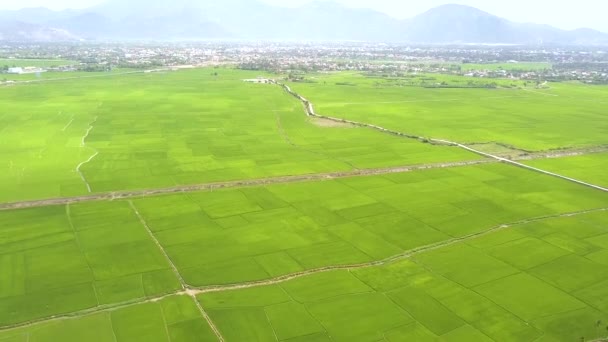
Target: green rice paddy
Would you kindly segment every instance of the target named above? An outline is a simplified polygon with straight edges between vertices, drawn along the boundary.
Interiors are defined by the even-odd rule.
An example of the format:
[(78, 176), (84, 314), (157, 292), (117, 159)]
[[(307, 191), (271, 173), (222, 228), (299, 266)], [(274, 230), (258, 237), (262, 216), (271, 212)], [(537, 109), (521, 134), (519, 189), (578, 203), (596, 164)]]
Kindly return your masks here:
[(0, 58), (0, 67), (8, 66), (9, 67), (55, 67), (80, 64), (76, 61), (65, 60), (59, 59), (14, 59)]
[[(276, 86), (243, 83), (258, 74), (228, 69), (203, 69), (170, 73), (148, 73), (23, 84), (0, 88), (0, 150), (0, 203), (81, 195), (107, 192), (264, 178), (264, 184), (104, 201), (96, 200), (0, 211), (0, 342), (108, 341), (246, 341), (592, 341), (608, 335), (608, 202), (606, 192), (506, 164), (452, 165), (483, 158), (455, 147), (433, 145), (376, 131), (306, 118), (301, 103)], [(352, 74), (318, 75), (317, 83), (293, 85), (296, 90), (314, 102), (319, 113), (367, 122), (426, 136), (468, 142), (494, 141), (528, 149), (603, 145), (606, 129), (599, 106), (590, 99), (607, 96), (604, 89), (567, 83), (551, 85), (550, 89), (468, 89), (432, 89), (419, 86), (396, 86), (403, 81), (374, 79)], [(525, 161), (532, 166), (606, 186), (604, 153), (572, 157)], [(272, 177), (434, 164), (428, 169), (273, 184)], [(577, 117), (566, 115), (572, 103), (549, 118), (549, 109), (567, 105), (560, 97), (579, 98)], [(337, 104), (345, 101), (377, 101), (363, 107)], [(525, 104), (534, 99), (541, 109), (533, 115)], [(449, 98), (448, 92), (462, 97), (468, 110)], [(519, 103), (523, 113), (502, 116)], [(515, 97), (491, 99), (485, 95), (508, 93)], [(566, 130), (563, 126), (576, 119), (579, 124)], [(397, 99), (428, 101), (395, 103)], [(412, 116), (408, 109), (424, 110)], [(579, 118), (596, 120), (594, 125)]]
[(593, 154), (563, 158), (529, 161), (525, 164), (555, 172), (590, 183), (605, 187), (608, 187), (608, 173), (605, 171), (608, 170), (608, 153), (602, 153), (598, 154)]
[[(605, 143), (606, 122), (604, 109), (608, 94), (605, 86), (596, 87), (574, 83), (549, 83), (546, 89), (538, 89), (532, 84), (525, 85), (517, 81), (505, 80), (482, 80), (473, 77), (470, 82), (497, 83), (497, 89), (469, 88), (465, 79), (454, 76), (420, 75), (416, 76), (417, 81), (411, 81), (411, 77), (403, 78), (371, 78), (358, 74), (345, 74), (335, 73), (314, 76), (315, 83), (296, 83), (291, 86), (316, 105), (316, 110), (319, 114), (375, 124), (387, 128), (427, 137), (446, 139), (463, 143), (480, 143), (497, 142), (514, 146), (521, 149), (535, 151), (571, 147), (595, 146)], [(450, 88), (426, 88), (409, 84), (420, 85), (424, 78), (429, 79), (426, 83), (430, 86), (446, 82)]]
[(4, 110), (0, 115), (0, 151), (5, 157), (0, 163), (0, 184), (4, 190), (0, 195), (0, 201), (10, 201), (80, 195), (87, 193), (87, 189), (76, 170), (78, 165), (97, 155), (80, 169), (94, 192), (139, 189), (232, 180), (382, 167), (479, 159), (475, 155), (451, 148), (426, 145), (413, 140), (398, 139), (365, 129), (348, 127), (328, 128), (307, 120), (300, 103), (276, 86), (248, 84), (241, 80), (258, 74), (222, 69), (217, 77), (209, 70), (184, 72), (141, 74), (59, 81), (5, 87), (0, 102)]

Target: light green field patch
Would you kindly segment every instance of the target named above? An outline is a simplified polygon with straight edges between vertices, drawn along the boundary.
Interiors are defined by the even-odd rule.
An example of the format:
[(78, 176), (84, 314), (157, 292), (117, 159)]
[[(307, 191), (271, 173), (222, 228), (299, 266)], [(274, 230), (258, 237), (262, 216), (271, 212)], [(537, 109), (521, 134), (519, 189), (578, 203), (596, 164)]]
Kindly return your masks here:
[(163, 312), (158, 304), (145, 304), (126, 308), (122, 310), (111, 313), (112, 326), (113, 326), (117, 339), (126, 341), (131, 340), (144, 339), (147, 341), (168, 341), (169, 337), (167, 332), (165, 320)]
[[(425, 265), (434, 271), (458, 283), (468, 287), (474, 286), (505, 277), (514, 274), (518, 272), (515, 268), (476, 249), (463, 245), (457, 245), (448, 247), (417, 256), (416, 259), (421, 261)], [(465, 268), (459, 266), (464, 264), (469, 266)]]
[(337, 241), (337, 242), (303, 248), (289, 250), (288, 254), (304, 267), (310, 269), (333, 265), (344, 265), (359, 264), (371, 261), (372, 258), (345, 241)]
[(316, 274), (295, 280), (281, 285), (290, 296), (295, 300), (301, 303), (306, 302), (318, 301), (338, 296), (372, 292), (373, 290), (350, 273), (346, 271), (335, 271)]
[(486, 335), (496, 341), (533, 341), (543, 334), (542, 332), (529, 325), (521, 319), (490, 300), (469, 289), (458, 288), (460, 290), (440, 299), (441, 303), (472, 326)]
[(577, 340), (583, 337), (591, 339), (605, 337), (606, 331), (603, 323), (608, 319), (608, 314), (605, 312), (600, 312), (594, 309), (586, 308), (585, 309), (577, 310), (553, 316), (548, 316), (534, 321), (533, 324), (546, 332), (547, 335), (557, 340)]
[(418, 323), (413, 323), (392, 330), (385, 333), (385, 338), (390, 342), (410, 341), (429, 342), (433, 342), (437, 340), (437, 336), (431, 332), (422, 325)]
[(368, 285), (378, 291), (384, 292), (394, 290), (406, 286), (414, 286), (418, 285), (423, 286), (432, 278), (423, 267), (409, 260), (404, 260), (399, 262), (386, 265), (379, 267), (373, 267), (360, 269), (352, 272), (355, 276)]
[(608, 249), (608, 234), (605, 234), (593, 237), (592, 237), (585, 239), (585, 241), (602, 248), (604, 249)]
[(349, 341), (358, 340), (365, 341), (381, 339), (385, 332), (400, 326), (413, 322), (412, 318), (398, 307), (383, 294), (359, 294), (340, 297), (328, 300), (307, 304), (308, 310), (327, 330), (334, 341)]
[(542, 239), (558, 247), (576, 254), (583, 255), (599, 250), (599, 248), (583, 240), (577, 239), (569, 235), (562, 233), (556, 233), (542, 237)]
[(200, 286), (231, 284), (244, 281), (254, 281), (268, 278), (269, 274), (254, 260), (250, 258), (241, 258), (218, 263), (210, 263), (196, 267), (188, 268), (181, 270), (182, 275), (188, 284)]
[(487, 341), (489, 342), (494, 341), (488, 337), (478, 330), (473, 327), (469, 325), (465, 325), (450, 332), (441, 336), (438, 340), (440, 341), (444, 341), (448, 342), (452, 341), (456, 342), (463, 341)]
[(517, 274), (509, 277), (496, 280), (492, 282), (475, 287), (474, 290), (528, 322), (534, 319), (550, 315), (555, 315), (566, 312), (585, 308), (585, 304), (573, 297), (538, 279), (526, 274)]
[(145, 297), (143, 285), (142, 275), (138, 274), (137, 275), (133, 275), (122, 278), (106, 280), (95, 282), (95, 291), (99, 300), (100, 304), (107, 304), (124, 302), (136, 298), (141, 298)]
[(572, 255), (568, 255), (529, 270), (529, 273), (569, 293), (597, 283), (608, 277), (608, 267), (593, 262), (580, 256)]
[(447, 239), (447, 235), (421, 222), (401, 213), (388, 213), (390, 214), (375, 216), (357, 220), (356, 222), (370, 232), (379, 236), (390, 243), (401, 248), (403, 250), (407, 250), (417, 247), (430, 244)]
[(608, 312), (608, 280), (604, 280), (593, 284), (583, 289), (574, 292), (574, 295), (579, 298), (590, 306), (601, 310), (604, 312)]
[(586, 255), (586, 258), (603, 265), (608, 266), (608, 250), (602, 250), (597, 252), (596, 252)]
[(308, 312), (303, 304), (299, 304), (291, 302), (268, 307), (265, 310), (269, 320), (275, 331), (278, 340), (285, 340), (324, 332), (323, 328)]
[(417, 321), (423, 325), (434, 334), (438, 335), (442, 335), (464, 325), (464, 321), (436, 300), (422, 291), (410, 287), (406, 287), (395, 291), (389, 292), (388, 295), (394, 302), (407, 312)]
[(356, 223), (350, 223), (342, 225), (330, 227), (328, 229), (329, 231), (355, 247), (359, 250), (375, 259), (382, 259), (400, 254), (402, 250), (396, 246), (390, 243), (378, 236), (366, 230)]
[(259, 307), (276, 305), (289, 302), (292, 298), (279, 286), (274, 285), (272, 286), (268, 286), (256, 287), (234, 291), (218, 292), (210, 293), (199, 296), (199, 301), (203, 304), (205, 308), (218, 309), (225, 307), (231, 308), (250, 307)]
[(112, 328), (112, 324), (107, 314), (95, 314), (97, 315), (88, 316), (78, 319), (61, 321), (49, 324), (40, 329), (32, 329), (28, 340), (31, 341), (49, 342), (54, 341), (88, 341), (111, 342), (115, 340)]
[(331, 342), (332, 338), (326, 333), (317, 333), (319, 334), (315, 334), (299, 337), (293, 338), (285, 341), (288, 342)]
[(282, 275), (289, 274), (297, 273), (303, 270), (303, 267), (298, 264), (296, 260), (295, 260), (285, 252), (279, 252), (255, 257), (255, 261), (271, 276), (274, 277)]
[(570, 254), (570, 252), (535, 238), (525, 238), (503, 244), (488, 251), (489, 254), (503, 261), (520, 269), (525, 270), (547, 263), (565, 255)]
[(203, 318), (190, 297), (174, 296), (166, 298), (155, 303), (140, 304), (107, 312), (91, 314), (71, 318), (40, 323), (8, 331), (0, 331), (0, 341), (20, 341), (53, 342), (57, 341), (76, 342), (84, 341), (99, 342), (123, 342), (138, 341), (142, 338), (152, 341), (168, 341), (179, 342), (202, 341), (218, 341), (211, 329)]
[(608, 177), (605, 172), (608, 165), (608, 153), (598, 153), (564, 158), (555, 158), (531, 161), (527, 161), (526, 164), (539, 168), (557, 173), (587, 182), (601, 186), (608, 186)]
[(277, 339), (273, 329), (263, 308), (240, 308), (238, 309), (216, 309), (208, 310), (209, 314), (220, 331), (222, 335), (228, 341), (276, 341)]
[[(577, 83), (551, 83), (551, 89), (543, 90), (512, 88), (512, 83), (504, 84), (498, 79), (491, 80), (511, 89), (495, 89), (467, 88), (467, 82), (475, 82), (479, 80), (456, 76), (422, 75), (417, 77), (434, 79), (431, 83), (445, 82), (454, 85), (448, 89), (426, 88), (419, 79), (368, 77), (362, 73), (316, 74), (316, 83), (290, 83), (294, 90), (315, 104), (316, 111), (325, 115), (378, 125), (386, 128), (426, 137), (437, 137), (460, 142), (500, 142), (531, 150), (540, 150), (573, 146), (591, 146), (605, 143), (601, 107), (594, 99), (605, 94), (605, 88), (590, 89), (585, 85)], [(340, 86), (335, 83), (349, 83), (353, 86)], [(573, 101), (570, 96), (574, 92), (578, 101)], [(571, 116), (572, 112), (581, 113), (575, 118)], [(535, 127), (543, 127), (540, 131)]]

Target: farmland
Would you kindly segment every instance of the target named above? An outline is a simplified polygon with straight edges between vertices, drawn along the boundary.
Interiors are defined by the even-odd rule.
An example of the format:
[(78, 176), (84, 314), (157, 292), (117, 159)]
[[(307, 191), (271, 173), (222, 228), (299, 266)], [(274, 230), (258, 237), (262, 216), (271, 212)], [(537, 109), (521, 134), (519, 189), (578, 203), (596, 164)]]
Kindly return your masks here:
[[(163, 74), (141, 74), (45, 82), (4, 88), (1, 102), (4, 109), (0, 117), (0, 151), (7, 157), (2, 161), (0, 183), (5, 190), (0, 195), (0, 200), (5, 201), (80, 195), (88, 192), (85, 178), (92, 192), (100, 192), (191, 184), (230, 180), (380, 167), (478, 159), (475, 155), (450, 148), (426, 145), (407, 140), (397, 140), (375, 132), (349, 127), (325, 128), (307, 120), (298, 101), (274, 86), (246, 84), (241, 79), (254, 77), (258, 74), (221, 70), (216, 78), (214, 69)], [(168, 95), (167, 88), (176, 91)]]
[(75, 61), (66, 60), (54, 59), (4, 59), (0, 58), (0, 66), (17, 67), (54, 67), (70, 65), (79, 64)]
[(515, 88), (511, 87), (513, 81), (485, 80), (484, 83), (498, 83), (498, 89), (487, 89), (481, 85), (475, 89), (468, 88), (466, 79), (453, 76), (419, 76), (418, 78), (436, 79), (427, 81), (428, 86), (445, 82), (452, 88), (409, 86), (409, 79), (370, 78), (360, 74), (323, 74), (315, 77), (312, 83), (295, 83), (291, 86), (314, 103), (318, 113), (336, 117), (371, 123), (392, 129), (417, 135), (451, 140), (466, 143), (500, 142), (521, 149), (534, 151), (573, 147), (595, 146), (605, 143), (606, 122), (603, 111), (608, 94), (604, 86), (593, 87), (575, 83), (550, 83), (547, 89), (537, 89), (531, 84), (515, 83)]
[(606, 187), (608, 186), (608, 175), (606, 171), (608, 168), (608, 154), (604, 153), (599, 154), (594, 154), (564, 158), (554, 159), (539, 160), (527, 162), (526, 164), (536, 167), (557, 172), (558, 171), (567, 176), (583, 180)]
[(466, 63), (461, 66), (463, 70), (510, 70), (533, 71), (538, 70), (551, 69), (552, 65), (548, 63), (536, 62), (531, 62), (529, 63), (490, 63), (484, 64)]
[[(605, 187), (606, 153), (586, 153), (604, 145), (608, 128), (600, 102), (608, 96), (605, 88), (572, 83), (551, 84), (546, 90), (516, 80), (496, 80), (496, 88), (482, 88), (487, 80), (441, 75), (385, 78), (356, 73), (316, 74), (290, 86), (313, 103), (318, 114), (357, 121), (429, 138), (448, 139), (465, 145), (440, 144), (429, 139), (414, 139), (344, 122), (308, 117), (300, 101), (275, 84), (250, 84), (241, 80), (258, 77), (261, 73), (224, 68), (206, 68), (174, 72), (141, 73), (17, 84), (0, 88), (0, 154), (0, 206), (14, 201), (17, 209), (0, 209), (0, 342), (101, 341), (438, 341), (573, 341), (604, 338), (608, 319), (608, 200), (604, 191), (507, 163), (461, 148), (466, 145), (502, 155), (528, 155), (522, 163)], [(574, 149), (577, 156), (559, 156), (559, 152)], [(454, 88), (429, 87), (438, 81)]]

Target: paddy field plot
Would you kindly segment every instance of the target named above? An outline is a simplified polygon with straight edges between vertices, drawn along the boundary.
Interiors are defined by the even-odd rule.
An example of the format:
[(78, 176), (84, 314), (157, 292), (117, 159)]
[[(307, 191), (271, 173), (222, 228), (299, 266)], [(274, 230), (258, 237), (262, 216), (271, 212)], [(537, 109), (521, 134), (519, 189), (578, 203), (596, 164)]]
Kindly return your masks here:
[(137, 199), (133, 202), (188, 284), (195, 286), (222, 285), (261, 280), (329, 266), (360, 264), (389, 258), (415, 248), (475, 233), (527, 219), (606, 207), (606, 197), (602, 192), (504, 165), (487, 165), (370, 177), (350, 178), (331, 181), (278, 185)]
[(107, 305), (153, 297), (180, 289), (180, 285), (166, 260), (126, 202), (115, 202), (38, 208), (25, 210), (0, 212), (0, 325), (5, 326)]
[(510, 70), (521, 71), (538, 71), (543, 70), (552, 69), (552, 65), (550, 63), (540, 62), (523, 62), (521, 63), (491, 63), (483, 64), (469, 63), (465, 63), (461, 64), (462, 70), (488, 70), (492, 71), (503, 70), (512, 71)]
[(16, 67), (57, 67), (62, 66), (79, 64), (79, 62), (75, 61), (59, 59), (4, 59), (0, 58), (0, 67), (8, 66), (9, 68)]
[(211, 329), (200, 313), (193, 300), (186, 296), (171, 296), (157, 302), (134, 305), (75, 318), (62, 319), (11, 330), (0, 332), (0, 341), (5, 342), (72, 342), (88, 341), (93, 342), (128, 342), (132, 341), (175, 342), (211, 342), (217, 340)]
[(537, 89), (532, 85), (525, 85), (518, 81), (484, 80), (498, 83), (498, 89), (467, 88), (467, 79), (456, 76), (430, 75), (429, 86), (443, 82), (457, 85), (453, 88), (427, 88), (419, 85), (407, 86), (407, 78), (397, 78), (367, 77), (361, 74), (335, 74), (310, 76), (313, 83), (293, 83), (292, 88), (313, 103), (318, 114), (371, 123), (390, 129), (427, 137), (445, 139), (462, 143), (479, 143), (498, 142), (526, 150), (543, 150), (570, 147), (592, 146), (604, 144), (608, 128), (604, 109), (608, 100), (608, 92), (604, 86), (591, 86), (574, 83), (549, 83), (546, 89)]
[[(0, 324), (4, 326), (97, 307), (137, 301), (181, 290), (180, 284), (163, 251), (189, 286), (197, 287), (232, 284), (269, 279), (330, 266), (364, 264), (393, 257), (419, 247), (437, 244), (524, 220), (597, 209), (606, 207), (605, 193), (507, 165), (491, 164), (481, 166), (431, 170), (408, 173), (246, 188), (153, 197), (129, 201), (95, 202), (0, 212), (2, 281), (0, 285)], [(556, 244), (569, 244), (559, 233), (555, 238)], [(147, 226), (160, 245), (160, 249), (147, 231)], [(146, 224), (137, 217), (135, 208)]]
[[(248, 186), (107, 201), (94, 201), (0, 211), (0, 342), (101, 341), (217, 341), (215, 326), (226, 341), (349, 341), (566, 341), (601, 338), (608, 319), (608, 201), (605, 192), (503, 163), (455, 166), (450, 162), (478, 160), (480, 156), (453, 147), (437, 146), (348, 125), (333, 125), (306, 117), (300, 102), (274, 85), (247, 84), (241, 80), (258, 74), (222, 68), (166, 73), (150, 73), (23, 84), (0, 88), (0, 105), (7, 109), (0, 116), (0, 202), (80, 195), (101, 192), (162, 188), (180, 185), (412, 165), (441, 164), (445, 166), (407, 172)], [(375, 112), (354, 111), (351, 118), (425, 136), (475, 142), (494, 141), (532, 149), (604, 144), (605, 123), (591, 98), (605, 98), (604, 88), (565, 83), (545, 90), (499, 89), (434, 89), (396, 86), (400, 81), (383, 81), (350, 74), (331, 74), (313, 84), (297, 84), (295, 89), (326, 108), (319, 114), (342, 116), (328, 110), (348, 108), (340, 101), (376, 100)], [(583, 180), (602, 183), (604, 154), (525, 163)], [(548, 106), (568, 106), (550, 99), (577, 97), (590, 122), (581, 122), (564, 133), (560, 125), (572, 125), (566, 107), (549, 121), (547, 112), (504, 115), (510, 101), (548, 101)], [(401, 115), (411, 106), (428, 106), (420, 122)], [(454, 104), (443, 91), (469, 99), (469, 110)], [(510, 98), (485, 98), (488, 90)], [(527, 119), (543, 130), (521, 125)], [(453, 108), (454, 121), (442, 115)], [(471, 104), (472, 94), (479, 97), (480, 104)], [(438, 134), (452, 131), (455, 137)]]
[[(596, 322), (608, 320), (604, 284), (608, 270), (606, 245), (594, 243), (606, 235), (605, 226), (608, 221), (608, 213), (600, 212), (568, 218), (526, 224), (452, 246), (415, 255), (410, 259), (382, 266), (316, 274), (275, 285), (200, 295), (199, 300), (215, 322), (227, 341), (382, 341), (569, 341), (585, 337), (589, 340), (603, 336), (604, 332), (596, 330)], [(569, 248), (575, 244), (586, 245), (587, 249)], [(573, 272), (565, 273), (561, 265), (567, 265)]]
[(525, 164), (546, 170), (562, 174), (566, 176), (608, 188), (608, 153), (602, 153), (600, 154), (593, 154), (562, 158), (548, 159), (529, 161), (525, 162)]
[(399, 139), (363, 128), (343, 127), (322, 127), (306, 118), (300, 103), (274, 85), (245, 84), (242, 79), (254, 77), (255, 73), (224, 69), (206, 69), (185, 72), (140, 74), (46, 82), (0, 88), (2, 111), (0, 115), (0, 150), (5, 157), (0, 162), (0, 183), (5, 191), (0, 192), (0, 202), (71, 196), (87, 193), (89, 188), (94, 192), (163, 187), (230, 180), (337, 171), (361, 168), (445, 162), (478, 159), (476, 155), (453, 148), (428, 145), (414, 140)]

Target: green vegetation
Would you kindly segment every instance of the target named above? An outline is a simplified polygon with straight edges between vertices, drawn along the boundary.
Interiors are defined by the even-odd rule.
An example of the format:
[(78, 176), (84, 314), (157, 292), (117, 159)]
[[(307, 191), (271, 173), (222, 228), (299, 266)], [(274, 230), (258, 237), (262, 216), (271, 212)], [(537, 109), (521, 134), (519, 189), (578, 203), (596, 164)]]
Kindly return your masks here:
[(0, 67), (8, 66), (9, 67), (55, 67), (73, 65), (79, 64), (79, 62), (75, 61), (56, 59), (4, 59), (0, 58)]
[(228, 284), (265, 279), (326, 266), (358, 264), (392, 257), (411, 249), (490, 229), (497, 226), (531, 218), (605, 207), (605, 195), (598, 191), (516, 168), (500, 165), (487, 165), (443, 170), (432, 170), (373, 177), (352, 178), (322, 182), (278, 185), (256, 188), (176, 195), (134, 200), (136, 206), (188, 283), (195, 286)]
[(81, 317), (53, 321), (23, 328), (0, 332), (0, 342), (53, 342), (57, 341), (68, 342), (92, 341), (97, 342), (125, 342), (136, 341), (171, 342), (216, 341), (215, 336), (208, 325), (202, 317), (194, 302), (188, 296), (172, 296), (157, 302), (136, 305), (89, 315)]
[(5, 212), (0, 212), (0, 243), (2, 250), (0, 257), (0, 267), (3, 273), (0, 284), (0, 325), (8, 325), (91, 308), (102, 305), (119, 303), (149, 297), (153, 297), (179, 289), (179, 284), (166, 261), (126, 202), (118, 203), (100, 203), (40, 208)]
[(491, 71), (504, 70), (511, 71), (509, 70), (520, 71), (537, 71), (551, 69), (552, 67), (551, 63), (535, 62), (518, 62), (516, 63), (491, 63), (486, 64), (464, 63), (461, 66), (462, 70), (487, 70)]
[[(414, 82), (414, 86), (408, 86), (409, 78), (394, 79), (370, 78), (357, 74), (341, 74), (315, 75), (315, 83), (294, 83), (293, 88), (316, 105), (316, 111), (320, 114), (376, 124), (388, 128), (421, 136), (440, 138), (466, 143), (500, 142), (528, 150), (543, 150), (570, 147), (593, 146), (605, 143), (605, 118), (603, 101), (607, 99), (607, 88), (602, 86), (593, 87), (576, 83), (551, 83), (547, 85), (548, 89), (536, 89), (535, 84), (521, 85), (518, 81), (514, 89), (500, 88), (514, 82), (509, 80), (486, 80), (482, 82), (499, 84), (497, 89), (431, 88), (420, 87), (420, 82)], [(445, 81), (448, 85), (467, 84), (466, 78), (432, 75), (432, 83), (440, 84)], [(352, 86), (335, 86), (348, 81)]]
[(452, 148), (434, 146), (407, 139), (397, 139), (368, 129), (348, 127), (321, 127), (318, 122), (308, 121), (299, 102), (276, 86), (244, 83), (242, 79), (254, 77), (258, 74), (222, 69), (217, 77), (214, 69), (168, 73), (138, 74), (36, 83), (3, 88), (0, 103), (4, 110), (0, 115), (0, 152), (4, 157), (0, 164), (0, 201), (7, 201), (80, 195), (87, 192), (86, 185), (76, 171), (77, 166), (93, 157), (90, 162), (82, 165), (80, 169), (94, 192), (149, 188), (232, 180), (369, 168), (478, 159), (476, 155)]
[[(309, 342), (316, 341), (589, 341), (604, 337), (608, 320), (608, 212), (606, 192), (493, 160), (477, 165), (452, 164), (483, 159), (458, 147), (441, 146), (387, 134), (377, 130), (306, 117), (301, 103), (276, 85), (242, 82), (259, 74), (231, 69), (202, 69), (167, 73), (141, 73), (17, 84), (0, 88), (0, 154), (0, 203), (120, 191), (237, 180), (266, 179), (258, 182), (205, 191), (186, 190), (164, 195), (144, 194), (129, 199), (41, 202), (27, 209), (0, 210), (0, 342), (105, 341), (217, 341), (216, 328), (227, 342), (254, 341)], [(494, 142), (478, 147), (501, 153), (516, 153), (503, 143), (526, 149), (605, 145), (605, 125), (600, 101), (607, 96), (604, 88), (571, 83), (551, 84), (549, 90), (509, 80), (481, 80), (442, 75), (402, 77), (342, 73), (317, 75), (293, 87), (312, 100), (320, 114), (353, 119), (423, 136), (467, 142)], [(605, 186), (606, 154), (599, 153), (573, 157), (525, 161), (531, 165)], [(423, 168), (388, 172), (382, 168), (410, 165)], [(295, 181), (289, 175), (311, 175)]]
[(608, 187), (608, 174), (606, 171), (608, 168), (608, 153), (601, 153), (554, 159), (535, 160), (526, 162), (526, 164), (546, 170), (559, 173), (566, 176), (582, 180), (599, 186)]
[[(587, 257), (607, 252), (608, 245), (593, 245), (588, 251), (578, 251), (554, 244), (554, 235), (566, 237), (571, 241), (585, 244), (598, 239), (589, 237), (606, 233), (599, 224), (607, 224), (608, 216), (605, 212), (527, 224), (452, 246), (423, 253), (410, 260), (399, 261), (382, 267), (364, 268), (351, 271), (336, 271), (308, 276), (277, 285), (201, 295), (199, 299), (228, 341), (278, 340), (317, 341), (348, 341), (374, 341), (384, 339), (390, 341), (432, 341), (438, 339), (448, 341), (531, 341), (539, 339), (573, 341), (586, 336), (589, 340), (600, 337), (595, 327), (597, 320), (605, 322), (608, 316), (602, 283), (608, 273), (607, 259), (592, 261)], [(562, 264), (577, 274), (564, 274)]]

